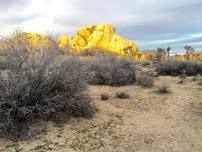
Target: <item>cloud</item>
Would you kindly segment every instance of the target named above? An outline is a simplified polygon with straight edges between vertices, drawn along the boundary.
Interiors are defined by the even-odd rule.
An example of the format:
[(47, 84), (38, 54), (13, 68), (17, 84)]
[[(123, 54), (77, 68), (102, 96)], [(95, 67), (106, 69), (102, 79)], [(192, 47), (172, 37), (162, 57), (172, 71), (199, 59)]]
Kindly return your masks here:
[(61, 34), (74, 34), (77, 29), (83, 26), (90, 24), (110, 23), (117, 27), (117, 32), (125, 37), (136, 41), (141, 48), (142, 49), (153, 49), (157, 47), (165, 47), (169, 44), (173, 49), (173, 51), (179, 50), (187, 43), (192, 44), (199, 49), (202, 48), (201, 42), (202, 28), (201, 30), (202, 19), (199, 14), (202, 14), (202, 0), (177, 0), (179, 1), (173, 0), (166, 1), (158, 0), (126, 0), (122, 1), (116, 0), (104, 0), (100, 1), (96, 0), (40, 0), (0, 0), (0, 11), (2, 12), (0, 15), (0, 34), (3, 34), (11, 32), (16, 28), (21, 28), (22, 30), (42, 33), (46, 33), (48, 31), (54, 31)]
[(26, 2), (23, 0), (16, 0), (18, 1), (14, 0), (0, 0), (0, 11), (5, 11), (11, 8), (15, 7), (19, 7), (24, 3)]

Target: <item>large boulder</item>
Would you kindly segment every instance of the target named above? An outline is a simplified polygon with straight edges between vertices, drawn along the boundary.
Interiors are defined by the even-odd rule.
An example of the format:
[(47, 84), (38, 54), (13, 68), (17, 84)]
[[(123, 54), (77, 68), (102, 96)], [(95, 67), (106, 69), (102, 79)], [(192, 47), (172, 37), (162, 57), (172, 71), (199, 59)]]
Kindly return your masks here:
[(59, 38), (59, 46), (62, 47), (70, 46), (74, 52), (79, 53), (83, 50), (98, 48), (98, 49), (102, 49), (108, 52), (108, 53), (115, 54), (123, 56), (125, 56), (133, 58), (137, 60), (141, 60), (141, 55), (139, 49), (136, 44), (132, 41), (126, 39), (117, 34), (116, 35), (116, 30), (112, 25), (106, 24), (102, 24), (100, 25), (93, 25), (82, 28), (78, 31), (74, 38), (69, 39), (71, 38), (68, 36), (63, 36)]

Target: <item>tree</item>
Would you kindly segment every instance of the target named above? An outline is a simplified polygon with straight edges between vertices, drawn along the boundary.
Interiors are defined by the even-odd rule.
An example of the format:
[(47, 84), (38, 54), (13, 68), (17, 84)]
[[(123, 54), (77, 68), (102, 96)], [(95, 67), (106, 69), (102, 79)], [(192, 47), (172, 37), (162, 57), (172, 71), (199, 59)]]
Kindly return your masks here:
[(167, 57), (168, 55), (167, 60), (169, 60), (171, 47), (167, 47), (166, 49)]
[(168, 56), (169, 59), (171, 47), (167, 47), (166, 51)]
[(187, 44), (184, 48), (186, 51), (186, 59), (188, 62), (191, 58), (190, 59), (191, 55), (194, 55), (195, 50), (192, 46), (188, 45)]
[(163, 48), (157, 48), (156, 55), (156, 59), (157, 61), (161, 61), (164, 60), (164, 56), (166, 55), (166, 50)]

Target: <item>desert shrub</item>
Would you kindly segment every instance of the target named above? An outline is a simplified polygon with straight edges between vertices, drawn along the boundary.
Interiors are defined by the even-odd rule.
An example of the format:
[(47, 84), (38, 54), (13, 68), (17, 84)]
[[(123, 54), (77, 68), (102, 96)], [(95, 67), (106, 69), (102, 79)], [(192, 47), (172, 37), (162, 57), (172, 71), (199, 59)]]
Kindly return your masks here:
[(150, 75), (153, 77), (159, 77), (159, 76), (158, 72), (154, 71), (150, 71)]
[(168, 84), (166, 82), (162, 82), (160, 86), (158, 86), (158, 88), (157, 92), (161, 94), (169, 93), (170, 92), (169, 88), (170, 88)]
[(151, 65), (152, 64), (148, 61), (144, 61), (140, 64), (144, 67), (147, 67)]
[(178, 84), (183, 84), (185, 81), (184, 77), (183, 79), (182, 77), (178, 82)]
[(130, 97), (128, 93), (124, 92), (116, 92), (116, 98), (121, 99), (128, 99)]
[(7, 71), (6, 76), (0, 75), (0, 134), (3, 136), (10, 135), (21, 132), (16, 130), (18, 130), (18, 124), (30, 124), (35, 120), (39, 118), (51, 118), (51, 116), (61, 113), (68, 115), (66, 116), (83, 117), (91, 117), (94, 112), (94, 106), (90, 97), (85, 93), (86, 87), (79, 60), (70, 58), (66, 61), (59, 63), (56, 59), (57, 54), (53, 53), (29, 53), (12, 51), (7, 54), (6, 59), (8, 63), (8, 67)]
[(108, 51), (100, 48), (89, 48), (87, 49), (81, 50), (79, 54), (81, 56), (91, 56), (92, 57), (93, 56), (106, 54), (107, 55), (108, 54), (109, 55)]
[(198, 81), (201, 77), (201, 75), (199, 74), (193, 77), (193, 81)]
[(113, 56), (107, 55), (101, 54), (103, 55), (98, 55), (93, 58), (86, 66), (86, 70), (84, 71), (87, 71), (88, 82), (91, 84), (104, 85), (117, 86), (121, 86), (131, 84), (135, 82), (136, 80), (136, 74), (135, 63), (126, 59), (121, 59)]
[(198, 82), (199, 85), (202, 86), (202, 80), (201, 78)]
[(91, 51), (87, 49), (85, 50), (80, 51), (79, 55), (82, 56), (94, 56), (95, 54), (95, 52)]
[(104, 93), (102, 94), (101, 95), (101, 100), (108, 100), (109, 99), (109, 95), (105, 93)]
[(201, 61), (200, 63), (189, 62), (175, 61), (170, 61), (166, 62), (158, 62), (160, 63), (156, 64), (157, 70), (157, 72), (162, 75), (168, 75), (175, 76), (182, 75), (193, 76), (198, 74), (202, 74), (202, 65)]
[(195, 75), (192, 80), (195, 81), (197, 80), (197, 77)]
[(137, 77), (137, 84), (141, 86), (146, 88), (150, 88), (154, 86), (154, 77), (148, 73), (140, 73)]
[(186, 79), (187, 75), (186, 76), (186, 72), (187, 71), (183, 70), (182, 69), (181, 74), (179, 77), (182, 79)]
[(180, 79), (178, 82), (178, 84), (183, 84), (185, 82), (186, 76), (187, 78), (186, 71), (184, 69), (181, 73), (180, 77), (179, 75)]
[(198, 84), (201, 86), (202, 86), (202, 76), (198, 76), (197, 79)]

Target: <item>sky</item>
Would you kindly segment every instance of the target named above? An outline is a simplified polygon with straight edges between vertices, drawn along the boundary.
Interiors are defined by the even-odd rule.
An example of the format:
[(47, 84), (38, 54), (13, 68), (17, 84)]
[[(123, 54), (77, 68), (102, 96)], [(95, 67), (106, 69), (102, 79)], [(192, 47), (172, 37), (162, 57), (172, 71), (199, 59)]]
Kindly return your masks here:
[(170, 46), (172, 48), (171, 53), (182, 53), (185, 45), (191, 45), (197, 50), (202, 50), (202, 0), (0, 0), (0, 35), (6, 35), (17, 29), (29, 32), (35, 32), (44, 34), (47, 33), (58, 33), (59, 35), (66, 34), (73, 36), (78, 29), (89, 24), (101, 24), (106, 23), (114, 25), (116, 27), (117, 33), (128, 39), (134, 40), (141, 50), (151, 50), (160, 47), (166, 47)]

